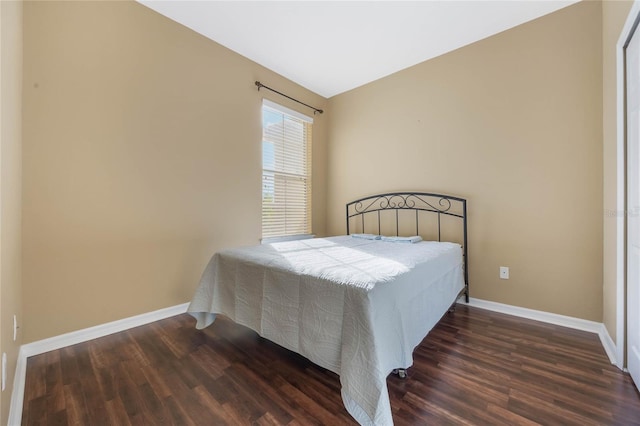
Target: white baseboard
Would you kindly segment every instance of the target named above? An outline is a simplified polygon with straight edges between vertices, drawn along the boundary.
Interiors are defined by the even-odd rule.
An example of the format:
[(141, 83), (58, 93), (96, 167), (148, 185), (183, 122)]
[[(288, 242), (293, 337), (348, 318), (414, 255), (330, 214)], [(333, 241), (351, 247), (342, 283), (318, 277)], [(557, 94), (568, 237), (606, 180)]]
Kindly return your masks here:
[(23, 404), (26, 376), (27, 359), (21, 347), (19, 351), (14, 378), (13, 387), (11, 396), (8, 420), (8, 426), (21, 426)]
[(182, 304), (119, 320), (104, 324), (25, 344), (20, 347), (16, 369), (9, 413), (8, 426), (19, 426), (21, 422), (25, 385), (27, 361), (28, 357), (102, 337), (184, 313), (187, 309), (188, 303)]
[[(603, 323), (541, 311), (474, 298), (470, 298), (468, 305), (479, 308), (515, 316), (552, 324), (597, 334), (609, 359), (612, 364), (616, 365), (616, 347), (613, 341), (610, 337)], [(464, 298), (458, 301), (464, 303)]]
[(185, 313), (189, 303), (178, 305), (139, 315), (72, 332), (22, 345), (21, 350), (24, 350), (24, 354), (27, 358), (31, 356), (62, 348), (112, 334), (180, 314)]
[(616, 345), (610, 336), (604, 324), (602, 322), (600, 329), (598, 333), (599, 336), (604, 349), (612, 364), (617, 366), (617, 367), (622, 369), (618, 363), (617, 354), (616, 356), (617, 350)]

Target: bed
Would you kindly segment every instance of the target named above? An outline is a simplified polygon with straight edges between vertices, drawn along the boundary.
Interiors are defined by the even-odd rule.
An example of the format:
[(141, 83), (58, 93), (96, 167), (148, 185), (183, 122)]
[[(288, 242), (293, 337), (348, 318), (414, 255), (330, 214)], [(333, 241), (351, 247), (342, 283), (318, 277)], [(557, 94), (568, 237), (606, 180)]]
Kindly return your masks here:
[(413, 364), (412, 353), (431, 329), (462, 295), (469, 301), (466, 199), (446, 195), (417, 192), (398, 192), (373, 195), (346, 204), (346, 235), (324, 238), (316, 238), (228, 249), (215, 253), (206, 267), (187, 312), (197, 319), (196, 327), (201, 329), (213, 323), (218, 313), (254, 330), (263, 337), (299, 354), (340, 376), (342, 399), (347, 410), (361, 425), (392, 425), (393, 421), (386, 382), (387, 377), (392, 371), (402, 373)]

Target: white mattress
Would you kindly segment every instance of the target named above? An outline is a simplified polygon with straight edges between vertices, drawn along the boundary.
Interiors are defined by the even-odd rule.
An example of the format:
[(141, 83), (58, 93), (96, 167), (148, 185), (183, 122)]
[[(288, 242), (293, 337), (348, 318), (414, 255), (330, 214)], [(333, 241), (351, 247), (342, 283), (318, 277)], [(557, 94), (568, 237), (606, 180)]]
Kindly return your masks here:
[(225, 250), (215, 254), (207, 266), (187, 311), (197, 319), (197, 328), (203, 328), (214, 322), (216, 314), (223, 314), (236, 322), (254, 330), (264, 337), (306, 357), (315, 363), (340, 375), (343, 402), (351, 415), (362, 425), (393, 425), (385, 377), (395, 368), (409, 368), (412, 364), (412, 352), (446, 311), (464, 286), (461, 248), (458, 244), (421, 241), (414, 244), (370, 240), (341, 236), (279, 243)]

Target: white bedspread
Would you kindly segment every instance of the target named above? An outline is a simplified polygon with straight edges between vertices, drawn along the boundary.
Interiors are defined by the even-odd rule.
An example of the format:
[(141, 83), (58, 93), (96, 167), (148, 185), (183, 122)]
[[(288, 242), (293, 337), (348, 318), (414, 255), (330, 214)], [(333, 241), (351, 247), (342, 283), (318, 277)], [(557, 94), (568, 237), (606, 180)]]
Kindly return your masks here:
[(446, 311), (464, 286), (461, 247), (453, 243), (423, 242), (406, 244), (340, 236), (269, 244), (221, 251), (215, 254), (207, 266), (188, 310), (197, 320), (197, 328), (208, 327), (219, 313), (254, 330), (264, 337), (306, 357), (315, 363), (340, 375), (343, 402), (351, 415), (362, 425), (393, 425), (386, 378), (393, 368), (409, 368), (412, 364), (412, 352)]

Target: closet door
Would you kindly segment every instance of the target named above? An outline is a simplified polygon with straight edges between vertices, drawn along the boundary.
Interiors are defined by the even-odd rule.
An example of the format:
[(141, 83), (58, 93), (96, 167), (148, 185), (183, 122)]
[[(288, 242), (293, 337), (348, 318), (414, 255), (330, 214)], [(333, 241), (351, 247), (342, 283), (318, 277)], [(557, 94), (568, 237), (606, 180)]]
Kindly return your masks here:
[(627, 367), (637, 387), (640, 387), (640, 33), (636, 30), (626, 48), (625, 55), (626, 66), (627, 126), (627, 199), (626, 215), (627, 221), (627, 337)]

